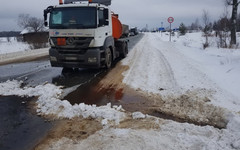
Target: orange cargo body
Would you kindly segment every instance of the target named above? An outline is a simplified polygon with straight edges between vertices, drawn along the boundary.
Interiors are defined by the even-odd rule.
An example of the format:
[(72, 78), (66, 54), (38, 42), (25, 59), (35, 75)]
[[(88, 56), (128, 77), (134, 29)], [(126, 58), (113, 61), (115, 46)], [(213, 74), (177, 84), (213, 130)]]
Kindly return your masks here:
[(118, 20), (118, 15), (114, 14), (112, 14), (112, 25), (113, 35), (114, 39), (119, 39), (121, 37), (122, 33), (122, 25), (119, 19)]

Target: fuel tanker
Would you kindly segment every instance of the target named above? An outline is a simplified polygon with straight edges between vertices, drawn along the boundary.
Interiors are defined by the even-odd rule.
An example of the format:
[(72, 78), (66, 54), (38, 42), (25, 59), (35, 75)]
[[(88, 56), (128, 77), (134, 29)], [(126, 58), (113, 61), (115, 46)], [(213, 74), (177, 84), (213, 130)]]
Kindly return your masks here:
[[(59, 5), (54, 6), (50, 6), (44, 10), (44, 16), (45, 26), (49, 26), (49, 42), (51, 47), (49, 51), (51, 66), (55, 67), (72, 68), (103, 68), (101, 67), (109, 68), (112, 66), (112, 62), (119, 57), (126, 57), (128, 50), (128, 41), (120, 38), (122, 35), (122, 25), (118, 17), (118, 14), (114, 14), (110, 9), (109, 5), (111, 5), (111, 0), (64, 0), (66, 1), (59, 0)], [(50, 17), (47, 15), (50, 14)]]

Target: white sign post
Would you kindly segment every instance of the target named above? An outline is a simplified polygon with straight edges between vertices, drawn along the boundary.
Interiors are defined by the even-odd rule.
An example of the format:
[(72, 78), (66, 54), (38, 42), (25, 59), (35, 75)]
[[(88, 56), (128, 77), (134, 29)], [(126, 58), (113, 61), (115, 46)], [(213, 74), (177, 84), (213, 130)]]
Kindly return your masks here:
[(171, 34), (172, 30), (171, 29), (171, 25), (174, 21), (174, 18), (173, 17), (169, 17), (168, 20), (168, 21), (170, 24), (170, 43), (171, 41)]

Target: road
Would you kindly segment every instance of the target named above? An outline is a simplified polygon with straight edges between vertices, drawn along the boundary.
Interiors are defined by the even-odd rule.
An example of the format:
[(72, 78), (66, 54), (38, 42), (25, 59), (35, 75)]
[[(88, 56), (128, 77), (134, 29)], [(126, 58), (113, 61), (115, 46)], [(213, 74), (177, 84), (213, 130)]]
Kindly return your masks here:
[[(19, 150), (32, 149), (47, 133), (51, 129), (55, 123), (46, 121), (42, 118), (34, 114), (31, 109), (31, 104), (34, 100), (34, 98), (22, 98), (15, 96), (8, 96), (6, 97), (0, 96), (0, 150), (14, 149)], [(47, 58), (39, 60), (30, 62), (11, 64), (0, 66), (0, 82), (4, 82), (8, 80), (20, 80), (24, 81), (24, 85), (35, 86), (46, 82), (53, 83), (57, 85), (61, 85), (65, 87), (70, 87), (81, 84), (94, 79), (97, 77), (102, 77), (108, 73), (104, 70), (82, 69), (76, 70), (70, 73), (62, 73), (62, 68), (52, 68)], [(131, 51), (135, 44), (144, 36), (140, 34), (136, 36), (129, 37), (129, 51)]]
[[(82, 69), (80, 69), (76, 71), (72, 74), (65, 76), (62, 73), (62, 68), (55, 68), (51, 67), (47, 57), (46, 58), (41, 60), (23, 63), (13, 64), (6, 65), (0, 66), (0, 82), (2, 82), (15, 79), (16, 80), (23, 80), (25, 84), (27, 84), (31, 86), (35, 86), (41, 84), (45, 82), (48, 82), (69, 87), (73, 86), (74, 83), (76, 85), (84, 82), (90, 79), (101, 72), (102, 72), (102, 70)], [(140, 34), (136, 36), (132, 36), (126, 39), (129, 39), (129, 52), (133, 48), (136, 43), (141, 39), (143, 35), (141, 34)]]

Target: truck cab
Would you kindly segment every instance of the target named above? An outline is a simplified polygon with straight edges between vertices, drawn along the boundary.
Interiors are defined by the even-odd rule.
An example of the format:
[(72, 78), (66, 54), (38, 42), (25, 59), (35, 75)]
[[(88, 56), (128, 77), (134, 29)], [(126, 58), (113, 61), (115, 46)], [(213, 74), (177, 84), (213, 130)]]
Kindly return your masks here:
[[(117, 58), (122, 52), (122, 48), (116, 48), (115, 45), (118, 39), (113, 36), (112, 16), (110, 8), (107, 6), (99, 3), (81, 2), (72, 2), (70, 3), (62, 4), (55, 6), (50, 6), (44, 11), (44, 15), (45, 25), (48, 25), (47, 18), (47, 14), (50, 13), (49, 22), (49, 42), (51, 47), (49, 50), (49, 55), (51, 64), (53, 67), (76, 68), (99, 68), (103, 67), (110, 68), (113, 60)], [(119, 42), (124, 43), (126, 48), (126, 42)]]

